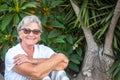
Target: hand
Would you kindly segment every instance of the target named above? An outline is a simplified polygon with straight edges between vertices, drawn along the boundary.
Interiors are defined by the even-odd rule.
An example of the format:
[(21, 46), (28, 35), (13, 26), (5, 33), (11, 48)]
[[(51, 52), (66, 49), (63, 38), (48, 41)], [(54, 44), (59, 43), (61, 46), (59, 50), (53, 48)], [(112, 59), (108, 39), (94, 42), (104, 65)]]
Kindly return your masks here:
[(14, 59), (14, 64), (18, 65), (26, 62), (32, 63), (32, 58), (31, 58), (24, 54), (19, 54), (15, 56)]
[(68, 65), (69, 60), (68, 59), (64, 54), (60, 53), (56, 54), (54, 54), (50, 57), (58, 57), (56, 58), (62, 61), (56, 65), (55, 70), (61, 70), (65, 69)]
[(63, 62), (59, 63), (55, 68), (55, 70), (62, 70), (66, 69), (67, 65), (68, 67), (68, 61), (67, 63)]
[(59, 58), (62, 58), (64, 63), (68, 63), (69, 61), (67, 57), (63, 54), (62, 53), (58, 53)]

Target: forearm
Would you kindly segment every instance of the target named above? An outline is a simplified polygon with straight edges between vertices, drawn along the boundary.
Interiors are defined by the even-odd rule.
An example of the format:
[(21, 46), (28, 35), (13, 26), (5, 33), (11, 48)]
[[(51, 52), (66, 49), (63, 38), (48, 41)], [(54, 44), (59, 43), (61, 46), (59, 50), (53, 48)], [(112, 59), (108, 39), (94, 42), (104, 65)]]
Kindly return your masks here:
[(33, 58), (31, 61), (32, 64), (36, 64), (36, 65), (41, 63), (47, 60), (49, 58)]
[[(22, 58), (21, 55), (19, 55), (14, 58), (15, 60), (16, 66), (14, 67), (14, 71), (15, 71), (20, 74), (24, 76), (28, 77), (32, 79), (40, 79), (48, 75), (51, 71), (56, 69), (57, 67), (58, 70), (61, 69), (61, 67), (59, 68), (58, 69), (59, 64), (63, 63), (67, 63), (66, 62), (68, 63), (68, 60), (63, 54), (57, 54), (53, 55), (48, 59), (49, 58), (45, 59), (35, 59), (35, 63), (34, 60), (32, 64), (29, 60), (28, 58), (27, 60), (27, 57), (22, 55)], [(18, 62), (25, 61), (22, 59), (25, 59), (26, 57), (26, 61), (21, 63), (22, 64), (17, 64)], [(38, 65), (33, 65), (33, 63), (37, 64)], [(64, 67), (62, 67), (62, 69), (64, 69)]]
[[(54, 70), (62, 70), (66, 68), (68, 64), (68, 62), (61, 62), (56, 66), (55, 66)], [(40, 58), (36, 59), (33, 59), (32, 62), (33, 65), (37, 65), (43, 63), (41, 62), (45, 63), (43, 62), (45, 61), (49, 58), (43, 59), (45, 58), (41, 59), (42, 58), (38, 59)]]
[[(46, 76), (53, 70), (54, 70), (57, 65), (62, 62), (62, 59), (60, 59), (57, 57), (54, 57), (50, 58), (44, 61), (36, 66), (35, 65), (34, 71), (36, 71), (35, 74), (36, 75), (39, 77), (41, 76), (42, 78)], [(42, 73), (37, 72), (40, 71)]]
[(14, 64), (19, 65), (23, 63), (27, 63), (26, 62), (33, 64), (39, 64), (44, 61), (48, 59), (49, 58), (32, 58), (26, 55), (22, 54), (19, 54), (15, 56), (14, 59)]
[(61, 60), (58, 60), (54, 58), (55, 59), (51, 58), (37, 65), (34, 65), (30, 63), (23, 63), (19, 65), (15, 65), (15, 67), (13, 69), (14, 71), (22, 75), (30, 78), (34, 80), (35, 78), (35, 80), (40, 79), (41, 79), (49, 74), (54, 68)]

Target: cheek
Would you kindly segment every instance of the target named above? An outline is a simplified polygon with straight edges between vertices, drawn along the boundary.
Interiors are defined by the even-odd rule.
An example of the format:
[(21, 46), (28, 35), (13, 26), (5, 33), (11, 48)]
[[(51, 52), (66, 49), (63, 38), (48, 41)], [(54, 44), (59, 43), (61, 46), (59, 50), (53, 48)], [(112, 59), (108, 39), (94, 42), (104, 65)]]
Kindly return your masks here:
[(22, 40), (25, 36), (22, 32), (19, 32), (19, 36)]
[(39, 41), (40, 39), (40, 35), (36, 36), (37, 40)]
[(39, 36), (36, 37), (39, 41), (40, 37)]

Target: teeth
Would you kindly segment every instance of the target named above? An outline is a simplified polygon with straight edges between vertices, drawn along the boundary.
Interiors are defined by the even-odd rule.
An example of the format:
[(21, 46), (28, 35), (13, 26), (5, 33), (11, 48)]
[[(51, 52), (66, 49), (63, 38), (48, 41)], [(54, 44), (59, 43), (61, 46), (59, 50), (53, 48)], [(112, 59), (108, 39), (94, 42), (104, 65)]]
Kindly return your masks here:
[(26, 38), (32, 40), (35, 38), (31, 37), (30, 38)]

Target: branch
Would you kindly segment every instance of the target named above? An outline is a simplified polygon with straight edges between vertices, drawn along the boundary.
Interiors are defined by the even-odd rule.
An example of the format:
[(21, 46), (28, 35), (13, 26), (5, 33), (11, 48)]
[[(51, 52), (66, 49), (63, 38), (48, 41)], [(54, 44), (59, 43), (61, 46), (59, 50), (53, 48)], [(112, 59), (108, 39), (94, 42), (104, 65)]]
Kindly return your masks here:
[(105, 43), (104, 50), (104, 54), (111, 55), (112, 56), (113, 55), (112, 44), (114, 33), (115, 28), (117, 23), (120, 16), (120, 0), (118, 0), (117, 4), (115, 8), (114, 14), (112, 18), (110, 26), (106, 35)]
[[(85, 37), (87, 42), (88, 48), (89, 50), (97, 50), (98, 49), (97, 44), (95, 42), (93, 38), (91, 30), (85, 26), (82, 26), (82, 29), (85, 35)], [(77, 17), (80, 11), (79, 7), (72, 0), (70, 0), (71, 4), (72, 5), (73, 9)], [(82, 20), (80, 20), (80, 23)], [(93, 46), (94, 46), (94, 49)], [(95, 47), (96, 46), (96, 47)], [(96, 49), (95, 49), (96, 48)]]
[(78, 6), (71, 0), (70, 1), (72, 6), (76, 15), (77, 17), (78, 15), (80, 10)]

